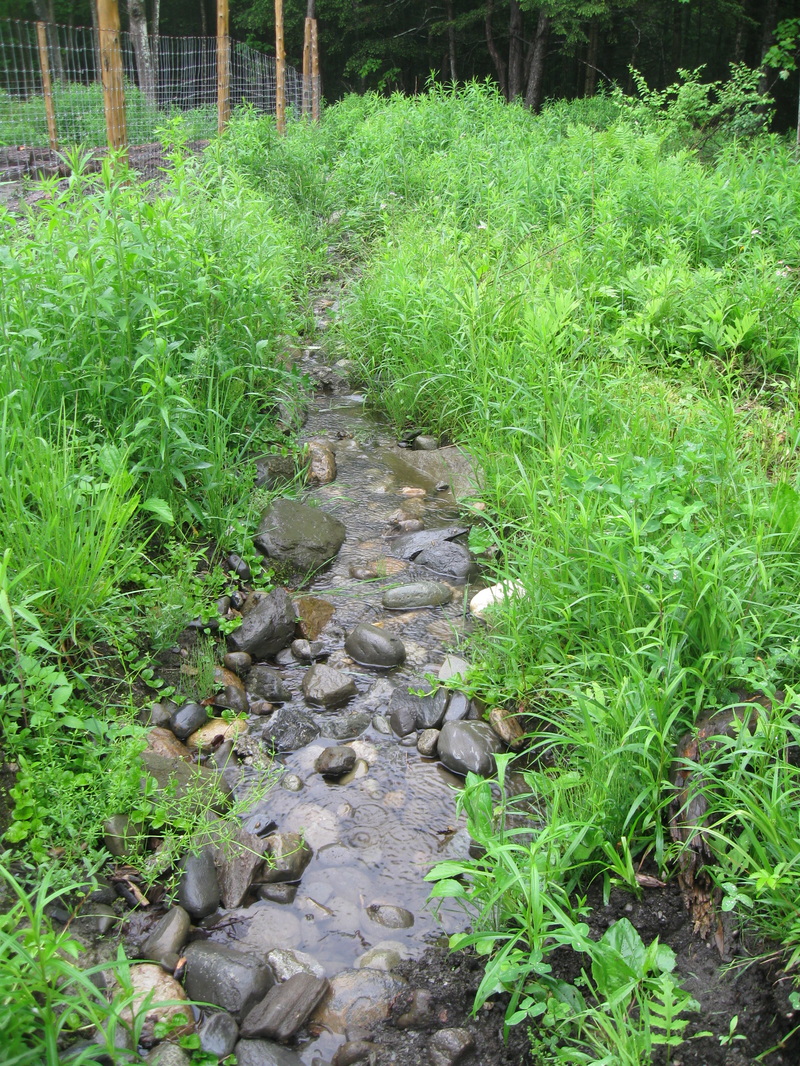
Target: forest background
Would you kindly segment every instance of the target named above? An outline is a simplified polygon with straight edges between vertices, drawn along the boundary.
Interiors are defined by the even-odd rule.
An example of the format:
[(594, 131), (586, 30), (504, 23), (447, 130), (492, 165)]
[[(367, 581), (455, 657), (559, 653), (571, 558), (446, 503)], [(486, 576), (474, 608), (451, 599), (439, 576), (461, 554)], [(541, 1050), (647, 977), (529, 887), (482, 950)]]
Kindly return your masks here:
[[(797, 103), (795, 60), (790, 58), (786, 70), (763, 64), (781, 24), (800, 16), (798, 0), (546, 0), (392, 0), (317, 0), (324, 95), (331, 102), (348, 92), (374, 90), (412, 93), (423, 89), (431, 74), (445, 82), (491, 78), (509, 100), (519, 98), (536, 111), (544, 99), (591, 96), (614, 82), (630, 93), (634, 87), (630, 68), (640, 71), (650, 88), (663, 88), (677, 80), (679, 71), (704, 67), (703, 80), (727, 79), (731, 64), (742, 63), (763, 71), (760, 89), (776, 98), (775, 128), (787, 129), (795, 123)], [(206, 35), (215, 33), (215, 0), (120, 0), (124, 28), (145, 23), (149, 32), (167, 35)], [(0, 16), (81, 25), (91, 25), (94, 8), (90, 0), (0, 0)], [(274, 48), (274, 0), (231, 0), (231, 34), (269, 52)], [(307, 0), (286, 0), (287, 61), (299, 67)]]

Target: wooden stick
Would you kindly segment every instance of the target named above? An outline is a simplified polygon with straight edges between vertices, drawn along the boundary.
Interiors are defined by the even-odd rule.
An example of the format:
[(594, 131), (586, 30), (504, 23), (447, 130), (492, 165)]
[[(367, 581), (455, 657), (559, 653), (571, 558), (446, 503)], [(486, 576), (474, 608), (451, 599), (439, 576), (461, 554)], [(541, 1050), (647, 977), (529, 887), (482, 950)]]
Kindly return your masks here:
[(43, 89), (43, 95), (48, 129), (49, 145), (52, 150), (56, 151), (58, 146), (55, 111), (47, 43), (46, 27), (44, 21), (38, 21), (37, 26), (38, 47)]
[(98, 24), (98, 32), (100, 44), (101, 75), (103, 88), (108, 147), (123, 150), (127, 148), (126, 116), (122, 59), (120, 41), (120, 20), (117, 0), (97, 0)]
[(217, 0), (217, 83), (218, 105), (218, 134), (222, 134), (230, 118), (230, 48), (229, 25), (229, 9), (228, 0)]
[(320, 107), (321, 103), (318, 37), (318, 26), (317, 21), (315, 18), (312, 22), (311, 57), (312, 59), (312, 120), (319, 123), (320, 115)]
[(308, 116), (311, 109), (312, 86), (311, 83), (311, 61), (312, 19), (307, 17), (304, 23), (304, 39), (302, 73), (302, 116)]
[(283, 8), (283, 0), (275, 0), (276, 42), (276, 126), (279, 134), (285, 134), (286, 114), (286, 91), (284, 31)]

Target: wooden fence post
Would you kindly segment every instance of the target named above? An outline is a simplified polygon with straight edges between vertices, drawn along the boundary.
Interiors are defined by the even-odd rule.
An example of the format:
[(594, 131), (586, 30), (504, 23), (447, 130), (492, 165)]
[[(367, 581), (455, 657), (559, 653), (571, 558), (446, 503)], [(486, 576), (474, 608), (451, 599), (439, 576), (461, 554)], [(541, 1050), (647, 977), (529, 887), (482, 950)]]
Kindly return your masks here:
[(312, 68), (312, 120), (319, 123), (320, 115), (321, 94), (320, 87), (319, 57), (317, 20), (315, 18), (312, 22), (311, 34), (312, 42), (311, 52)]
[(312, 19), (306, 16), (304, 24), (304, 40), (302, 66), (302, 116), (308, 116), (311, 109), (312, 88), (311, 77), (311, 50), (312, 28), (311, 30)]
[(284, 32), (283, 11), (283, 0), (275, 0), (276, 42), (276, 126), (279, 134), (285, 134), (286, 118), (286, 86)]
[(230, 48), (229, 25), (229, 9), (228, 0), (217, 0), (217, 79), (218, 111), (218, 133), (222, 134), (230, 117)]
[(117, 149), (125, 149), (127, 145), (126, 116), (122, 60), (120, 41), (120, 20), (117, 0), (97, 0), (98, 26), (100, 49), (101, 73), (107, 134), (109, 147)]
[(41, 71), (44, 103), (45, 107), (49, 142), (50, 148), (54, 151), (58, 150), (57, 130), (47, 43), (46, 25), (40, 20), (37, 24), (37, 34), (39, 58)]

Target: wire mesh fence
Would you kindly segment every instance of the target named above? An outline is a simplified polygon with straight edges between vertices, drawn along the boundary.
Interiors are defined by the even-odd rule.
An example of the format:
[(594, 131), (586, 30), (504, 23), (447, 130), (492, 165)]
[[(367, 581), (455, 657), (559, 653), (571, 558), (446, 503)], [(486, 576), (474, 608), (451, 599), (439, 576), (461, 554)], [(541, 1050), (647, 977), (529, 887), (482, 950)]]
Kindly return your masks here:
[[(0, 19), (0, 146), (56, 147), (75, 145), (94, 146), (106, 143), (100, 36), (92, 27), (47, 25), (38, 30), (36, 23)], [(124, 100), (128, 144), (150, 144), (167, 119), (178, 114), (182, 115), (189, 140), (207, 139), (217, 130), (217, 39), (213, 37), (137, 37), (124, 31), (118, 34), (123, 74)], [(276, 98), (275, 59), (232, 39), (228, 41), (230, 107), (248, 105), (264, 113), (275, 113)], [(291, 66), (286, 68), (286, 101), (299, 115), (302, 101), (302, 78)], [(47, 102), (51, 103), (49, 126)]]

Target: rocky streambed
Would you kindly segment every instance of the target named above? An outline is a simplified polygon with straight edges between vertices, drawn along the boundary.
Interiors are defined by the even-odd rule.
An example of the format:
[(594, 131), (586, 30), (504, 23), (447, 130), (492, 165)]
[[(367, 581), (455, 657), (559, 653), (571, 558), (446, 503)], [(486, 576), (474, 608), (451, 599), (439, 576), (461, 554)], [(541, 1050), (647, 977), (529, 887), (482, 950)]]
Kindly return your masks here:
[[(234, 1052), (240, 1066), (402, 1061), (404, 1053), (381, 1043), (375, 1032), (394, 1011), (395, 1029), (423, 1033), (422, 1060), (445, 1066), (475, 1055), (475, 1028), (466, 1018), (475, 981), (462, 981), (459, 1002), (400, 973), (444, 935), (467, 927), (468, 915), (448, 900), (433, 914), (424, 875), (436, 861), (468, 854), (470, 839), (456, 812), (456, 793), (468, 771), (490, 775), (496, 754), (515, 742), (514, 722), (495, 714), (491, 725), (456, 684), (468, 664), (453, 650), (472, 623), (468, 601), (481, 586), (479, 567), (469, 550), (459, 498), (477, 492), (477, 478), (468, 457), (425, 436), (397, 442), (386, 426), (364, 414), (363, 397), (349, 392), (344, 379), (309, 349), (301, 358), (319, 388), (302, 433), (308, 443), (310, 488), (301, 499), (278, 498), (267, 508), (253, 541), (285, 573), (305, 577), (268, 592), (248, 591), (249, 566), (235, 556), (227, 561), (242, 581), (243, 595), (219, 603), (222, 614), (242, 621), (227, 637), (227, 655), (215, 674), (216, 693), (201, 702), (161, 703), (152, 707), (145, 764), (160, 786), (199, 787), (210, 807), (222, 811), (234, 797), (245, 802), (246, 814), (236, 832), (210, 836), (200, 851), (184, 858), (175, 906), (147, 907), (128, 926), (126, 944), (136, 989), (177, 1003), (176, 1033), (197, 1029), (203, 1050), (222, 1058)], [(154, 1063), (188, 1062), (182, 1050), (157, 1038), (161, 1009), (152, 1011), (141, 1040)], [(111, 819), (105, 841), (124, 865), (128, 827), (124, 819)], [(281, 461), (265, 457), (259, 471), (265, 484), (281, 477)], [(209, 1005), (198, 1018), (179, 1003), (186, 997)]]

